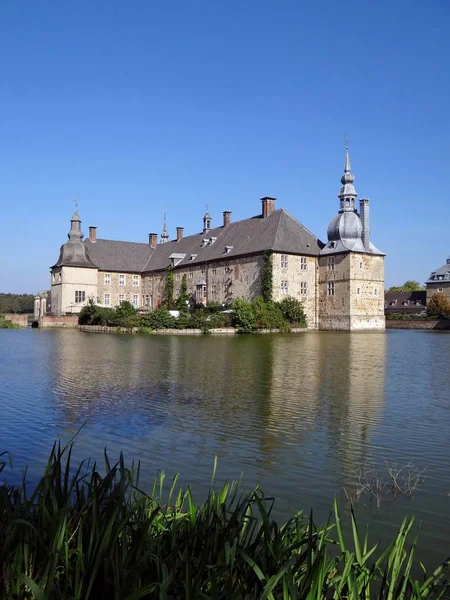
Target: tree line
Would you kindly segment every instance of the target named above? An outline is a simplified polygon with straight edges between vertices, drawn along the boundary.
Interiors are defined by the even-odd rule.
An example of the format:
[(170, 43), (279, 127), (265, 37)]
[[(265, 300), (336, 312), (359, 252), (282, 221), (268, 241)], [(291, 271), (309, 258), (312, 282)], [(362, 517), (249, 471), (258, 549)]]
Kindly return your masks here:
[(0, 313), (32, 314), (34, 311), (34, 294), (22, 294), (0, 293)]

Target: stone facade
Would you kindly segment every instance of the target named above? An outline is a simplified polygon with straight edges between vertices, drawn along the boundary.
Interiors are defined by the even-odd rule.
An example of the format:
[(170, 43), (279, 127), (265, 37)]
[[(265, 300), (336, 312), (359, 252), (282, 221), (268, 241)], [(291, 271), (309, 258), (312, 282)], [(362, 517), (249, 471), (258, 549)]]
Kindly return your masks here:
[(272, 255), (273, 273), (273, 300), (279, 301), (288, 296), (295, 298), (303, 303), (304, 308), (307, 319), (308, 328), (313, 329), (317, 329), (318, 325), (318, 307), (317, 298), (319, 270), (317, 257), (311, 256), (303, 256), (288, 254), (275, 253)]
[(144, 305), (142, 297), (143, 292), (142, 275), (139, 273), (122, 273), (111, 271), (100, 271), (99, 269), (98, 274), (96, 302), (101, 305), (114, 307), (119, 305), (123, 301), (128, 301), (137, 308)]
[(357, 330), (366, 329), (377, 330), (385, 328), (384, 305), (384, 257), (361, 253), (350, 253), (319, 257), (319, 329), (324, 330)]

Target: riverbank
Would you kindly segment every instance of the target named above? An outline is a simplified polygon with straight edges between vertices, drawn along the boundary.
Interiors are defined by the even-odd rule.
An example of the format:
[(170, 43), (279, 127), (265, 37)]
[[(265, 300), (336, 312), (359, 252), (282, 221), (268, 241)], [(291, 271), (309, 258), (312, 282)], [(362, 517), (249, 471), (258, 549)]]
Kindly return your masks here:
[[(235, 328), (212, 328), (207, 330), (198, 328), (178, 329), (173, 328), (153, 330), (149, 328), (143, 328), (133, 327), (129, 328), (123, 327), (116, 327), (96, 325), (80, 325), (79, 330), (86, 333), (99, 333), (114, 334), (121, 333), (134, 334), (139, 333), (153, 335), (204, 335), (205, 333), (213, 335), (235, 335), (240, 332)], [(259, 329), (254, 332), (263, 334), (272, 333), (286, 333), (286, 330), (272, 329)], [(291, 328), (288, 333), (304, 333), (310, 330), (304, 328)]]
[(43, 475), (31, 491), (25, 485), (0, 487), (0, 596), (57, 599), (81, 598), (85, 600), (123, 598), (232, 598), (236, 600), (269, 598), (370, 598), (370, 586), (377, 586), (379, 598), (401, 598), (408, 590), (408, 598), (415, 599), (443, 597), (450, 586), (446, 563), (419, 581), (412, 576), (416, 543), (413, 519), (405, 518), (397, 534), (384, 552), (377, 544), (369, 547), (367, 535), (360, 538), (353, 511), (350, 516), (353, 535), (348, 542), (345, 538), (338, 503), (334, 503), (333, 517), (325, 526), (316, 527), (311, 519), (298, 513), (281, 526), (271, 516), (272, 498), (267, 498), (259, 488), (249, 493), (241, 492), (238, 483), (226, 483), (222, 488), (214, 489), (215, 466), (208, 498), (201, 504), (196, 504), (191, 489), (181, 489), (175, 477), (168, 490), (164, 485), (164, 474), (159, 474), (150, 493), (140, 491), (137, 466), (127, 468), (122, 457), (112, 466), (105, 452), (105, 469), (87, 468), (83, 462), (75, 471), (71, 466), (72, 448), (54, 446)]
[(401, 319), (396, 320), (390, 319), (386, 319), (386, 329), (426, 330), (450, 330), (450, 319), (428, 320), (423, 320)]

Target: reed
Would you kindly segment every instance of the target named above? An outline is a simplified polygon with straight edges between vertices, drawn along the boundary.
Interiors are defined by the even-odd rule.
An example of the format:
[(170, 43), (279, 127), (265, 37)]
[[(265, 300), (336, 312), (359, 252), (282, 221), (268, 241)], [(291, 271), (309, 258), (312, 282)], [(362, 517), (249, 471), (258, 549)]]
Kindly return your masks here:
[(420, 580), (411, 577), (418, 534), (413, 532), (413, 519), (405, 518), (395, 539), (383, 551), (377, 545), (369, 546), (367, 533), (361, 538), (353, 510), (351, 514), (352, 536), (350, 543), (345, 540), (337, 501), (328, 524), (316, 528), (312, 515), (297, 514), (280, 526), (271, 515), (273, 501), (258, 488), (250, 493), (243, 492), (238, 483), (227, 483), (219, 489), (214, 488), (215, 464), (209, 495), (202, 504), (195, 504), (190, 489), (183, 490), (176, 477), (166, 486), (164, 473), (158, 473), (150, 494), (139, 488), (139, 465), (125, 466), (123, 456), (112, 466), (105, 451), (103, 468), (85, 462), (75, 468), (72, 464), (72, 446), (62, 447), (57, 443), (52, 450), (43, 475), (31, 491), (25, 478), (20, 486), (1, 485), (0, 490), (0, 598), (63, 600), (208, 599), (350, 599), (445, 598), (450, 586), (447, 575), (448, 561)]

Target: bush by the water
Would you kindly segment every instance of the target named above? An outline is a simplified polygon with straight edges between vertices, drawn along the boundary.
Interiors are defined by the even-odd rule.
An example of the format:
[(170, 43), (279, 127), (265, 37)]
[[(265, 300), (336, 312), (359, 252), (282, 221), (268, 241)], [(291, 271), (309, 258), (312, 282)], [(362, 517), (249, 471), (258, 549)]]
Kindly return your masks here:
[(205, 502), (197, 504), (190, 489), (182, 490), (176, 478), (166, 487), (163, 473), (158, 475), (152, 490), (141, 491), (138, 466), (126, 467), (122, 456), (117, 464), (111, 465), (105, 452), (103, 469), (83, 463), (78, 468), (71, 464), (71, 449), (54, 446), (42, 477), (30, 487), (25, 480), (18, 486), (4, 484), (0, 486), (0, 597), (6, 599), (41, 600), (147, 600), (210, 599), (250, 600), (401, 599), (430, 599), (445, 598), (450, 586), (447, 562), (419, 580), (411, 575), (418, 565), (415, 556), (417, 537), (412, 533), (413, 519), (405, 518), (397, 534), (386, 549), (369, 545), (367, 535), (361, 536), (352, 510), (350, 540), (344, 536), (338, 504), (334, 505), (333, 518), (324, 526), (316, 527), (311, 517), (298, 513), (283, 524), (277, 523), (271, 515), (273, 500), (258, 489), (246, 494), (234, 482), (216, 490), (212, 484)]
[(143, 331), (149, 330), (174, 329), (201, 329), (205, 334), (212, 329), (228, 327), (235, 327), (239, 333), (250, 333), (260, 329), (287, 331), (292, 327), (306, 327), (306, 319), (302, 303), (295, 299), (287, 297), (280, 302), (265, 301), (260, 297), (250, 302), (242, 299), (237, 299), (225, 310), (223, 304), (211, 302), (206, 305), (193, 305), (188, 312), (185, 304), (180, 311), (178, 317), (173, 316), (166, 307), (161, 307), (151, 311), (141, 314), (127, 301), (123, 302), (116, 308), (106, 308), (95, 305), (93, 301), (89, 301), (82, 309), (79, 316), (79, 325), (88, 325), (117, 326), (127, 328), (139, 328)]
[(0, 315), (0, 329), (19, 329), (19, 326), (11, 322), (6, 320), (3, 315)]
[(442, 294), (433, 294), (427, 306), (427, 312), (428, 316), (436, 318), (450, 318), (450, 302), (447, 297)]

